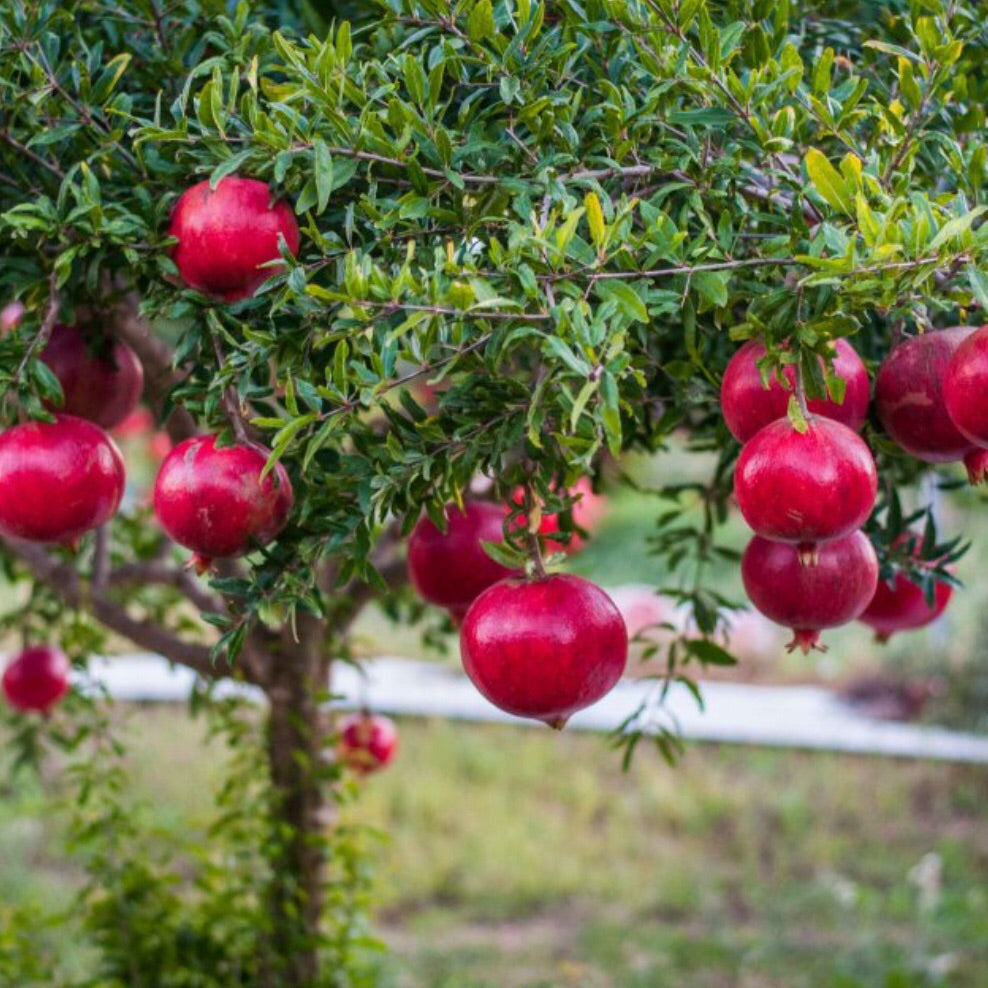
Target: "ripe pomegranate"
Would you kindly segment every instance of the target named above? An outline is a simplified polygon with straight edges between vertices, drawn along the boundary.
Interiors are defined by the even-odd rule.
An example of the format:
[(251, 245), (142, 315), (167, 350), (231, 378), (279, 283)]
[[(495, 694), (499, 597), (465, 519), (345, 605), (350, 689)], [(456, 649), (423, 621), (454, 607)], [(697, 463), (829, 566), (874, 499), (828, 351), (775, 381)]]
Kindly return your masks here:
[(489, 588), (474, 601), (463, 622), (460, 640), (461, 655), (466, 673), (481, 693), (494, 705), (512, 714), (541, 720), (560, 730), (573, 713), (599, 700), (619, 681), (626, 665), (629, 636), (619, 610), (603, 590), (589, 581), (572, 575), (553, 575), (532, 581), (510, 577)]
[(116, 341), (101, 351), (92, 349), (86, 336), (75, 326), (56, 326), (41, 356), (42, 361), (50, 368), (61, 384), (64, 400), (60, 410), (94, 422), (105, 429), (112, 429), (126, 419), (136, 408), (143, 386), (143, 368), (135, 352), (123, 341)]
[(205, 294), (231, 303), (249, 297), (274, 273), (270, 267), (259, 267), (280, 257), (279, 238), (283, 237), (292, 255), (298, 252), (300, 239), (298, 226), (290, 204), (283, 200), (273, 202), (267, 183), (235, 176), (223, 177), (213, 191), (207, 180), (194, 185), (179, 197), (172, 214), (169, 235), (178, 239), (172, 255), (183, 281), (189, 286)]
[(811, 416), (806, 433), (797, 431), (785, 417), (764, 428), (742, 448), (735, 470), (734, 488), (738, 505), (746, 521), (757, 534), (776, 541), (798, 543), (804, 563), (812, 564), (815, 544), (846, 536), (863, 523), (873, 508), (877, 491), (877, 470), (869, 449), (859, 436), (845, 425), (825, 417)]
[[(589, 532), (597, 526), (606, 510), (606, 499), (593, 491), (590, 479), (582, 476), (567, 492), (568, 496), (575, 499), (572, 504), (572, 514), (574, 525)], [(584, 546), (586, 541), (582, 535), (571, 530), (569, 540), (565, 542), (558, 539), (546, 538), (544, 545), (547, 552), (563, 552), (568, 555), (574, 554)], [(541, 535), (550, 536), (561, 531), (559, 514), (543, 514), (539, 530)], [(524, 488), (517, 488), (511, 500), (520, 507), (524, 504)]]
[(742, 578), (747, 595), (756, 609), (774, 622), (793, 629), (794, 636), (786, 650), (799, 648), (805, 653), (819, 646), (819, 631), (849, 623), (862, 614), (875, 593), (879, 569), (877, 557), (869, 539), (858, 530), (848, 536), (820, 545), (817, 565), (810, 567), (802, 565), (795, 547), (756, 536), (749, 543), (742, 557)]
[(943, 384), (943, 392), (946, 408), (952, 422), (963, 436), (979, 447), (988, 447), (988, 326), (984, 326), (969, 335), (957, 348), (948, 365)]
[(217, 445), (217, 435), (190, 438), (177, 445), (164, 460), (157, 475), (153, 497), (154, 511), (161, 525), (173, 540), (194, 551), (193, 563), (200, 572), (210, 567), (212, 559), (242, 555), (275, 539), (285, 526), (294, 502), (293, 489), (286, 471), (280, 463), (261, 482), (261, 473), (270, 454), (262, 445), (239, 443), (223, 447)]
[(894, 441), (913, 457), (931, 463), (948, 462), (960, 459), (970, 449), (971, 443), (957, 428), (947, 411), (944, 393), (944, 382), (951, 359), (958, 348), (973, 331), (971, 327), (954, 327), (914, 337), (898, 345), (884, 361), (876, 378), (876, 408), (885, 430)]
[[(880, 579), (872, 600), (859, 619), (876, 632), (876, 640), (885, 643), (894, 632), (919, 629), (931, 623), (943, 613), (953, 595), (953, 589), (949, 584), (939, 581), (935, 584), (933, 605), (928, 604), (921, 588), (904, 573), (900, 572), (895, 575), (892, 586)], [(922, 540), (914, 533), (906, 533), (896, 540), (896, 544), (907, 544), (913, 558), (919, 558)]]
[(69, 677), (71, 666), (68, 659), (60, 649), (46, 645), (29, 647), (13, 659), (5, 669), (2, 679), (2, 687), (4, 695), (11, 706), (20, 711), (46, 713), (63, 698), (69, 689)]
[(969, 483), (973, 485), (979, 485), (988, 480), (988, 449), (976, 448), (969, 451), (964, 457), (963, 461), (967, 471)]
[(345, 718), (339, 725), (340, 740), (339, 747), (339, 757), (353, 772), (363, 775), (385, 768), (394, 759), (398, 745), (398, 734), (394, 723), (388, 717), (362, 712)]
[[(788, 390), (774, 377), (767, 389), (763, 385), (757, 364), (767, 351), (761, 342), (753, 340), (746, 343), (733, 355), (726, 368), (721, 387), (721, 408), (727, 427), (742, 444), (752, 438), (761, 428), (786, 415), (789, 401), (795, 385), (795, 368), (790, 365), (782, 371), (789, 384)], [(841, 405), (827, 398), (809, 400), (809, 412), (839, 421), (856, 431), (862, 429), (867, 417), (870, 386), (867, 370), (854, 348), (845, 339), (837, 339), (833, 371), (847, 383), (844, 399)]]
[(504, 525), (508, 512), (504, 505), (475, 500), (465, 501), (462, 512), (454, 503), (445, 506), (446, 532), (439, 529), (427, 516), (423, 516), (414, 527), (408, 540), (408, 572), (411, 583), (422, 598), (430, 603), (449, 609), (455, 620), (461, 620), (476, 597), (494, 583), (512, 574), (511, 570), (491, 559), (483, 549), (482, 542), (503, 542)]
[(52, 424), (33, 420), (0, 433), (0, 534), (39, 542), (66, 543), (107, 522), (119, 507), (125, 485), (124, 463), (117, 447), (101, 428), (93, 423), (73, 416), (59, 415)]

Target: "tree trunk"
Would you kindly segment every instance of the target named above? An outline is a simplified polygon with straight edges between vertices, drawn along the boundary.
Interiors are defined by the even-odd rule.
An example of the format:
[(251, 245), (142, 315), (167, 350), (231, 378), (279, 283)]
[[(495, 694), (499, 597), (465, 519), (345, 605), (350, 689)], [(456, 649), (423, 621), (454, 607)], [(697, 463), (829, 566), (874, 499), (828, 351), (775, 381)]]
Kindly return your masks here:
[(269, 956), (274, 962), (271, 984), (288, 988), (309, 988), (316, 983), (319, 972), (319, 950), (326, 870), (326, 836), (335, 812), (324, 773), (324, 749), (328, 735), (328, 720), (318, 701), (328, 688), (330, 662), (323, 621), (299, 612), (296, 624), (298, 642), (287, 629), (283, 651), (273, 664), (271, 682), (267, 689), (269, 701), (268, 748), (271, 776), (277, 802), (275, 820), (284, 832), (275, 836), (270, 908), (272, 941)]

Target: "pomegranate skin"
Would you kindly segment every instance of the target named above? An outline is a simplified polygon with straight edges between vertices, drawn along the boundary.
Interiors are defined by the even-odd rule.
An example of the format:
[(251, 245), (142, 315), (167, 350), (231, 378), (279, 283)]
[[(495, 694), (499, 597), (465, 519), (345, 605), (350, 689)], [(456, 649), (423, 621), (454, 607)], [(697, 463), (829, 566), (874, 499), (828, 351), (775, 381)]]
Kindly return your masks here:
[(49, 341), (41, 355), (41, 360), (50, 368), (61, 384), (64, 397), (64, 404), (57, 410), (89, 420), (108, 430), (120, 424), (135, 410), (143, 388), (143, 368), (135, 352), (123, 341), (115, 341), (107, 357), (98, 356), (88, 350), (86, 337), (77, 327), (55, 326)]
[[(765, 345), (753, 339), (740, 347), (729, 362), (722, 381), (720, 398), (722, 413), (729, 430), (739, 442), (745, 443), (762, 428), (786, 414), (795, 383), (795, 368), (787, 365), (783, 373), (789, 384), (788, 390), (774, 377), (767, 389), (763, 386), (757, 363), (766, 353)], [(860, 431), (867, 419), (870, 385), (866, 368), (854, 348), (845, 339), (837, 339), (834, 372), (847, 383), (843, 404), (839, 404), (829, 399), (813, 399), (808, 402), (809, 412), (839, 421), (855, 431)]]
[(0, 435), (0, 533), (31, 541), (49, 543), (67, 543), (108, 521), (118, 508), (124, 492), (125, 472), (123, 460), (115, 444), (98, 425), (76, 417), (58, 414), (54, 423), (34, 421), (13, 427)]
[(976, 486), (985, 483), (988, 478), (988, 449), (980, 448), (971, 449), (965, 456), (963, 461), (967, 472), (969, 484)]
[(876, 639), (882, 642), (887, 641), (894, 632), (919, 629), (933, 622), (944, 612), (952, 596), (953, 589), (949, 584), (937, 582), (934, 592), (934, 603), (932, 607), (927, 603), (922, 590), (903, 573), (897, 573), (894, 579), (894, 585), (890, 587), (886, 580), (879, 581), (873, 598), (858, 620), (876, 631)]
[(270, 453), (260, 444), (238, 444), (218, 447), (216, 435), (189, 438), (178, 445), (165, 457), (157, 475), (153, 497), (154, 511), (162, 527), (173, 540), (195, 552), (199, 569), (209, 566), (209, 560), (243, 555), (257, 546), (269, 544), (284, 528), (294, 503), (292, 486), (286, 471), (280, 463), (261, 481), (261, 473)]
[(979, 447), (988, 447), (988, 326), (983, 326), (967, 337), (956, 350), (948, 366), (943, 384), (943, 391), (946, 408), (952, 422), (963, 436)]
[(798, 432), (785, 417), (764, 428), (742, 448), (735, 470), (735, 493), (742, 515), (756, 534), (775, 541), (798, 543), (807, 547), (847, 535), (862, 524), (872, 511), (877, 491), (877, 472), (871, 452), (861, 438), (847, 426), (825, 417), (811, 416), (806, 433)]
[(365, 713), (358, 713), (345, 718), (339, 725), (340, 740), (339, 747), (339, 758), (354, 772), (364, 775), (380, 770), (393, 762), (398, 746), (398, 734), (394, 723), (387, 717)]
[(69, 677), (71, 666), (67, 658), (61, 650), (52, 646), (43, 645), (27, 648), (12, 660), (5, 669), (2, 679), (2, 687), (5, 698), (11, 706), (20, 711), (46, 713), (64, 697), (69, 689)]
[(909, 454), (921, 461), (935, 463), (957, 461), (971, 448), (971, 442), (960, 432), (948, 413), (944, 392), (944, 383), (951, 360), (958, 348), (973, 331), (972, 327), (954, 327), (917, 336), (897, 345), (883, 363), (876, 377), (875, 399), (878, 415), (888, 435)]
[(238, 301), (249, 297), (275, 272), (259, 266), (279, 258), (279, 235), (283, 236), (290, 252), (296, 255), (300, 241), (299, 229), (290, 204), (282, 199), (273, 203), (267, 183), (237, 176), (226, 176), (211, 191), (208, 180), (201, 182), (186, 190), (175, 204), (168, 233), (179, 240), (171, 252), (182, 279), (189, 287), (227, 302)]
[(420, 596), (428, 602), (449, 609), (456, 621), (461, 620), (476, 597), (493, 584), (514, 572), (491, 559), (483, 549), (482, 542), (503, 542), (507, 509), (502, 505), (484, 501), (464, 501), (463, 512), (453, 503), (444, 507), (448, 530), (444, 533), (428, 517), (423, 516), (414, 527), (408, 541), (408, 570), (410, 581)]
[(466, 673), (483, 696), (500, 709), (515, 715), (540, 720), (560, 730), (572, 714), (594, 703), (609, 692), (619, 680), (627, 662), (628, 638), (625, 623), (613, 601), (594, 583), (573, 575), (553, 575), (533, 581), (512, 577), (495, 584), (476, 599), (464, 618), (460, 640), (461, 656)]
[(793, 641), (787, 646), (789, 652), (798, 647), (805, 653), (819, 646), (819, 631), (850, 623), (863, 613), (874, 596), (878, 580), (879, 566), (876, 554), (868, 537), (859, 531), (820, 546), (817, 564), (811, 567), (802, 565), (796, 547), (756, 536), (749, 542), (742, 557), (741, 570), (745, 590), (753, 606), (769, 619), (794, 631)]

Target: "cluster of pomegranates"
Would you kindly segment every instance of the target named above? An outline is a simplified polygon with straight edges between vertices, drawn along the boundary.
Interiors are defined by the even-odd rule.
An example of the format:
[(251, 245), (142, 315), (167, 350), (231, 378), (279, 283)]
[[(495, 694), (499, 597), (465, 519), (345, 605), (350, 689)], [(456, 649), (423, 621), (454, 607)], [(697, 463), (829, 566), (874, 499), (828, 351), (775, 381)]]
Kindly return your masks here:
[[(497, 707), (515, 715), (538, 719), (558, 729), (576, 712), (603, 697), (619, 681), (627, 661), (628, 635), (620, 610), (600, 587), (581, 577), (557, 574), (528, 577), (493, 560), (484, 550), (483, 542), (502, 542), (513, 511), (507, 505), (470, 499), (461, 506), (450, 504), (445, 507), (443, 528), (424, 516), (415, 526), (408, 542), (408, 567), (411, 583), (425, 600), (447, 609), (460, 628), (460, 647), (464, 669), (478, 690)], [(569, 493), (576, 498), (572, 511), (577, 526), (592, 524), (599, 512), (599, 502), (585, 480)], [(582, 542), (577, 532), (566, 541), (556, 537), (560, 531), (558, 516), (545, 513), (539, 523), (539, 536), (547, 546), (573, 553)], [(511, 501), (520, 506), (521, 494), (517, 491)]]
[[(824, 398), (807, 402), (806, 430), (797, 429), (786, 414), (796, 375), (791, 366), (783, 371), (784, 382), (774, 379), (764, 386), (758, 364), (767, 352), (761, 342), (748, 342), (733, 355), (722, 380), (721, 407), (728, 428), (743, 445), (735, 471), (735, 493), (739, 508), (755, 534), (742, 557), (742, 577), (747, 594), (756, 608), (772, 620), (794, 630), (790, 649), (818, 647), (820, 631), (859, 619), (872, 627), (883, 641), (893, 632), (923, 627), (942, 613), (952, 593), (949, 584), (937, 583), (933, 602), (901, 572), (891, 584), (879, 581), (879, 565), (872, 543), (859, 529), (874, 508), (878, 476), (872, 452), (858, 434), (867, 420), (870, 387), (866, 368), (848, 341), (838, 339), (832, 367), (845, 384), (843, 403)], [(929, 332), (898, 344), (882, 364), (876, 377), (875, 400), (877, 414), (887, 434), (910, 455), (932, 464), (964, 460), (972, 483), (983, 481), (988, 459), (988, 340), (988, 327), (976, 331), (965, 327)], [(918, 561), (921, 540), (906, 532), (896, 547)]]

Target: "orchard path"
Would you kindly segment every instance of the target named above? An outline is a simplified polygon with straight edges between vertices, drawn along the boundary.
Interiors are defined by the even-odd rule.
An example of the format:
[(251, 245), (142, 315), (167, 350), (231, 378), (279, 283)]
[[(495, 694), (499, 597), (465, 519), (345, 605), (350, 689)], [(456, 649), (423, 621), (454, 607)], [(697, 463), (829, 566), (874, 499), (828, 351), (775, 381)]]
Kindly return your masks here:
[[(702, 712), (684, 686), (671, 688), (659, 724), (676, 725), (684, 738), (699, 741), (846, 752), (884, 756), (988, 764), (988, 737), (937, 728), (868, 719), (842, 703), (825, 688), (802, 686), (771, 686), (710, 682), (702, 686), (705, 708)], [(360, 669), (338, 663), (333, 687), (342, 708), (366, 705), (379, 712), (412, 716), (448, 718), (479, 722), (511, 723), (545, 729), (533, 721), (517, 719), (498, 710), (479, 695), (463, 674), (449, 666), (384, 656), (364, 663)], [(136, 654), (95, 660), (91, 674), (115, 698), (128, 701), (181, 702), (188, 697), (194, 674), (184, 667), (172, 667), (158, 655)], [(612, 731), (636, 710), (655, 684), (625, 679), (602, 701), (573, 717), (567, 730)], [(238, 689), (227, 682), (219, 689)]]

